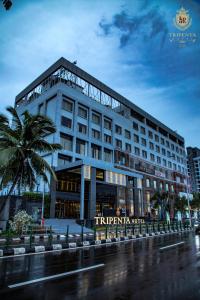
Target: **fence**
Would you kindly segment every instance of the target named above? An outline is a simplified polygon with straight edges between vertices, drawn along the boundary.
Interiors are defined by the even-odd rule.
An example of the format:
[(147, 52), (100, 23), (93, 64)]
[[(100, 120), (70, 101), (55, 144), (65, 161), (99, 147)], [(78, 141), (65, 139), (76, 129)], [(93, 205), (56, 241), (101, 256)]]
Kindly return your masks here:
[(79, 234), (69, 234), (69, 224), (66, 228), (66, 233), (61, 235), (62, 234), (56, 234), (53, 232), (51, 227), (29, 226), (23, 229), (21, 237), (15, 236), (9, 229), (5, 236), (0, 236), (0, 248), (8, 249), (14, 246), (23, 246), (27, 248), (31, 248), (35, 245), (41, 245), (52, 246), (52, 243), (59, 240), (60, 243), (66, 244), (70, 242), (78, 242), (82, 243), (87, 240), (91, 241), (124, 237), (133, 236), (141, 236), (154, 233), (160, 232), (181, 231), (181, 230), (189, 228), (189, 224), (180, 222), (173, 222), (169, 223), (163, 222), (148, 222), (150, 223), (131, 224), (106, 226), (102, 227), (93, 226), (93, 233), (84, 233), (84, 224), (81, 225), (81, 230)]

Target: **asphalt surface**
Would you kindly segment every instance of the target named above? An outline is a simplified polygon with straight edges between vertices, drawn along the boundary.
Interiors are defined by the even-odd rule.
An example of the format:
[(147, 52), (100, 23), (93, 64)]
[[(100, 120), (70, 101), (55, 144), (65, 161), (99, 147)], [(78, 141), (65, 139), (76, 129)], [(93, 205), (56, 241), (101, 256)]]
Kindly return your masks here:
[[(30, 300), (34, 299), (53, 300), (84, 299), (107, 300), (111, 299), (122, 300), (126, 299), (143, 300), (143, 299), (168, 300), (174, 299), (179, 300), (189, 299), (194, 300), (200, 300), (200, 236), (195, 236), (194, 233), (182, 233), (178, 234), (156, 237), (120, 243), (120, 244), (100, 246), (82, 250), (74, 250), (45, 254), (31, 255), (9, 258), (0, 259), (0, 299), (5, 300)], [(176, 243), (181, 243), (171, 248), (162, 248)], [(21, 282), (22, 286), (14, 287)], [(38, 282), (31, 282), (37, 278)], [(57, 278), (53, 277), (57, 274)]]

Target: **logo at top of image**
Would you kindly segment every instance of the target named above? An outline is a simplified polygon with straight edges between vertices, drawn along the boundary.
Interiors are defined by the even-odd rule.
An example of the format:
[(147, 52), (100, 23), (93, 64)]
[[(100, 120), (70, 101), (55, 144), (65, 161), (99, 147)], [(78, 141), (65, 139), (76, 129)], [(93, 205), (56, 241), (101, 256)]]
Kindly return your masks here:
[(179, 10), (178, 10), (176, 15), (174, 19), (173, 20), (174, 24), (179, 30), (183, 31), (187, 29), (191, 26), (192, 22), (192, 19), (189, 14), (187, 10), (186, 11), (183, 7)]

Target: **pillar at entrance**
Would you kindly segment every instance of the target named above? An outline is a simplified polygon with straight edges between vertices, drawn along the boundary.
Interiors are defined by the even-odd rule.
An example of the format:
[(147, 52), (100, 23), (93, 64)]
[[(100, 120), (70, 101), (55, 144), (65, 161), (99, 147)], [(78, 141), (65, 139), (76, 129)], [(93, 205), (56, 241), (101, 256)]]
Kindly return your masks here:
[(88, 217), (89, 219), (93, 219), (96, 215), (96, 169), (97, 168), (91, 167), (91, 173), (90, 190), (89, 196), (88, 211)]
[(53, 178), (52, 176), (50, 184), (50, 193), (51, 197), (50, 208), (50, 218), (55, 218), (55, 213), (56, 197), (56, 182)]
[(84, 165), (82, 165), (81, 168), (81, 184), (80, 199), (80, 220), (84, 220), (84, 196), (85, 186), (84, 171)]

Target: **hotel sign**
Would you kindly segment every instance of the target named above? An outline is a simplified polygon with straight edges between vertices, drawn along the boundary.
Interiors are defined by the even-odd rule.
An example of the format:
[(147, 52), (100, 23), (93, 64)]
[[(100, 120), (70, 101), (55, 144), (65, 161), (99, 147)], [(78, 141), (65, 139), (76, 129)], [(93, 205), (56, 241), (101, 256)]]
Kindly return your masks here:
[(94, 218), (95, 222), (95, 225), (117, 225), (134, 224), (140, 224), (144, 223), (144, 219), (136, 219), (128, 217), (96, 217)]

